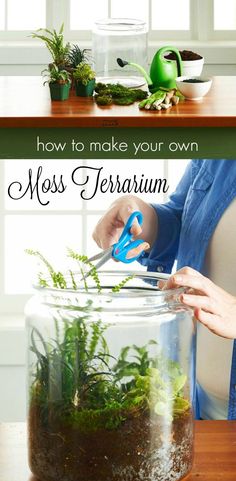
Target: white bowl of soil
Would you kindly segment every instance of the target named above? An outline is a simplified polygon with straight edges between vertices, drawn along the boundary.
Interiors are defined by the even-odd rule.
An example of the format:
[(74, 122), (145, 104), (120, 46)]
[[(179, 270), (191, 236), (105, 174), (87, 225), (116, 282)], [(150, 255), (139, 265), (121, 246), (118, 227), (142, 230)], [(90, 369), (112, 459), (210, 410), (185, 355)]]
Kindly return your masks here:
[(183, 96), (188, 100), (201, 100), (209, 91), (212, 85), (212, 79), (199, 76), (192, 77), (186, 76), (181, 76), (176, 79), (176, 84), (178, 89)]

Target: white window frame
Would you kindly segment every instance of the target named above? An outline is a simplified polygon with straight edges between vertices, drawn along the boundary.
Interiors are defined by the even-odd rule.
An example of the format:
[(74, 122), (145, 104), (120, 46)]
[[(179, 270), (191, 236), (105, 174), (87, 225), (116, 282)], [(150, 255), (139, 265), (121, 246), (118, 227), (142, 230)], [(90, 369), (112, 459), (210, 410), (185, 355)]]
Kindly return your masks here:
[[(236, 30), (215, 31), (213, 23), (214, 19), (214, 0), (190, 0), (190, 30), (177, 30), (171, 31), (161, 30), (157, 31), (151, 29), (151, 14), (149, 17), (149, 40), (152, 42), (162, 42), (167, 40), (179, 42), (180, 41), (209, 41), (226, 40), (224, 41), (236, 40)], [(46, 28), (52, 28), (59, 29), (62, 23), (64, 23), (65, 38), (69, 41), (77, 41), (90, 43), (92, 34), (91, 30), (78, 31), (76, 30), (70, 30), (69, 26), (70, 12), (70, 0), (47, 0), (46, 13)], [(21, 41), (28, 42), (33, 40), (29, 36), (31, 31), (0, 31), (0, 41)], [(111, 10), (111, 0), (108, 0), (108, 16)], [(151, 11), (151, 4), (152, 0), (147, 0), (149, 3), (149, 11)]]

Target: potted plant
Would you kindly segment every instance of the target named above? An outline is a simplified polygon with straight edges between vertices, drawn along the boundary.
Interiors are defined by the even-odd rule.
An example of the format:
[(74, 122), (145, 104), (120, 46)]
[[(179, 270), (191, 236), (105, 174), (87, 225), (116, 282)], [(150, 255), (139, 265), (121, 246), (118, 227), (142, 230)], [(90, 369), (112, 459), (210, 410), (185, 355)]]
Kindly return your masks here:
[(49, 84), (51, 100), (67, 100), (69, 96), (70, 84), (71, 86), (70, 76), (69, 72), (65, 70), (60, 70), (56, 64), (52, 64), (49, 69), (45, 69), (42, 73), (43, 75), (49, 77), (44, 82), (44, 86), (47, 82)]
[(67, 63), (68, 65), (71, 69), (75, 70), (78, 65), (82, 62), (84, 62), (88, 61), (89, 58), (88, 53), (91, 50), (87, 49), (80, 49), (80, 47), (76, 44), (73, 45), (72, 44), (68, 53), (67, 59)]
[(77, 96), (88, 97), (92, 96), (94, 91), (95, 85), (95, 73), (90, 66), (90, 65), (84, 62), (81, 62), (76, 68), (73, 74), (73, 76), (75, 80), (76, 94)]
[(53, 30), (45, 29), (41, 28), (31, 34), (31, 38), (36, 38), (42, 40), (45, 44), (51, 55), (53, 60), (53, 64), (48, 64), (50, 69), (54, 63), (59, 69), (65, 69), (68, 62), (68, 56), (70, 49), (70, 44), (64, 42), (64, 37), (63, 33), (64, 27), (63, 23), (58, 33), (54, 28)]
[(90, 59), (89, 58), (88, 52), (91, 50), (87, 49), (80, 49), (80, 47), (77, 44), (71, 45), (67, 58), (67, 63), (66, 70), (67, 70), (71, 73), (72, 77), (72, 88), (74, 87), (75, 79), (74, 81), (73, 74), (77, 66), (82, 62), (86, 62)]

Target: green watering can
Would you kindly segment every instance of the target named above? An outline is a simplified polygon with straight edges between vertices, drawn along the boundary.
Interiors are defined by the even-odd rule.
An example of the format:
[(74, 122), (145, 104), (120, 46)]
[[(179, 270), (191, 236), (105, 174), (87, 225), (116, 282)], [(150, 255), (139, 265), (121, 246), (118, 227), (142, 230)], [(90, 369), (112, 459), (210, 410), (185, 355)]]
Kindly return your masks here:
[[(117, 62), (120, 67), (126, 67), (124, 66), (129, 65), (140, 71), (144, 77), (148, 85), (149, 90), (152, 94), (161, 87), (168, 88), (166, 89), (176, 88), (176, 78), (182, 75), (182, 62), (180, 54), (178, 50), (174, 47), (166, 46), (157, 51), (152, 61), (150, 69), (150, 76), (143, 67), (135, 63), (129, 62), (117, 57)], [(165, 59), (164, 54), (168, 52), (172, 52), (176, 55), (176, 59), (177, 63), (173, 61)]]

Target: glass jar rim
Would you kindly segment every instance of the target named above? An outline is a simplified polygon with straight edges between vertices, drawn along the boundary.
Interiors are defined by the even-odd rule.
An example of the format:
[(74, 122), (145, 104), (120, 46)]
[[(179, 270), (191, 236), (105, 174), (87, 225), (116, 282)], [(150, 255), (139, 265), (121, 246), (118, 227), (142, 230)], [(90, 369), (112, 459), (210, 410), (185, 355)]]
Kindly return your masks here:
[[(131, 291), (133, 289), (131, 298), (151, 297), (172, 296), (177, 298), (186, 289), (183, 287), (179, 287), (172, 289), (160, 290), (157, 285), (158, 281), (167, 280), (170, 276), (166, 274), (154, 273), (155, 272), (132, 271), (123, 270), (117, 271), (107, 270), (99, 271), (99, 276), (106, 276), (107, 278), (124, 276), (126, 278), (133, 275), (133, 279), (146, 280), (150, 282), (149, 287), (137, 287), (126, 285), (118, 291), (120, 292), (112, 292), (112, 286), (104, 286), (101, 281), (101, 285), (104, 291), (98, 291), (95, 285), (88, 290), (81, 288), (77, 289), (69, 288), (64, 288), (46, 287), (33, 284), (33, 289), (40, 293), (50, 294), (63, 294), (84, 295), (84, 296), (113, 298), (124, 297), (116, 295), (125, 291), (127, 294), (127, 290)], [(157, 286), (151, 285), (151, 281), (155, 281)], [(81, 272), (76, 272), (72, 274), (77, 274), (81, 276)], [(65, 276), (69, 278), (69, 275)], [(109, 287), (110, 291), (107, 290)]]
[(121, 31), (127, 31), (141, 29), (147, 26), (147, 23), (143, 20), (131, 18), (118, 18), (108, 17), (95, 21), (95, 27), (99, 29), (109, 30), (114, 31), (114, 30)]

